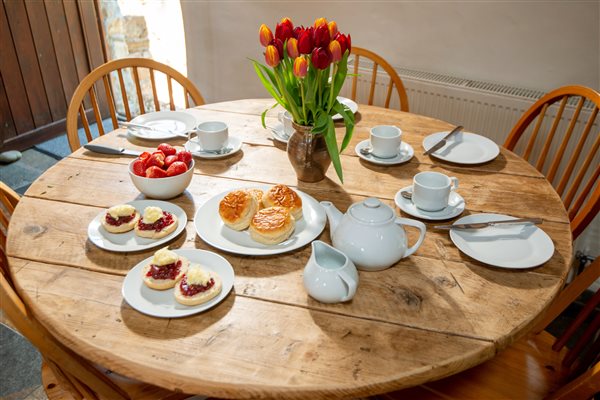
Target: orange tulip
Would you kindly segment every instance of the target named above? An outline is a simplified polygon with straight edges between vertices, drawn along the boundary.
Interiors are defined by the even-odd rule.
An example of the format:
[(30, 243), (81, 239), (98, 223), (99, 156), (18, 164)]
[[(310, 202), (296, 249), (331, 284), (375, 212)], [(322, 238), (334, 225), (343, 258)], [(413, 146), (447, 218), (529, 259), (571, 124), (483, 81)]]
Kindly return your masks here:
[(333, 40), (329, 43), (328, 48), (332, 55), (332, 61), (334, 62), (338, 62), (341, 60), (342, 56), (342, 50), (340, 44), (337, 40)]
[(295, 59), (299, 56), (298, 43), (297, 39), (293, 38), (289, 38), (287, 41), (287, 53), (290, 58)]
[(331, 39), (334, 39), (335, 35), (338, 33), (338, 29), (337, 24), (335, 21), (331, 21), (330, 23), (329, 21), (328, 27)]
[(265, 56), (265, 60), (268, 65), (274, 68), (275, 67), (280, 64), (280, 57), (278, 49), (273, 45), (269, 45), (266, 47)]
[(303, 57), (297, 57), (294, 62), (293, 67), (293, 72), (296, 77), (300, 78), (304, 78), (307, 74), (308, 64), (307, 60)]
[(327, 23), (329, 22), (325, 19), (327, 18), (317, 18), (314, 23), (314, 27), (315, 29), (324, 24), (325, 25), (329, 24)]
[(271, 30), (264, 24), (262, 24), (259, 29), (259, 36), (260, 42), (263, 47), (267, 47), (269, 43), (273, 40), (273, 34)]

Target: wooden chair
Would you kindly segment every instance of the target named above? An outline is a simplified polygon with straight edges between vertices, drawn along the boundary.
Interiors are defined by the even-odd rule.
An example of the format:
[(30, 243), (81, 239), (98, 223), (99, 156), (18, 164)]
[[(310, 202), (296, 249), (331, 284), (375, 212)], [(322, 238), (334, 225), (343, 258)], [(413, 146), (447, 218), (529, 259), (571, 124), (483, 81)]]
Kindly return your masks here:
[[(600, 93), (592, 89), (580, 86), (565, 86), (552, 91), (541, 98), (521, 117), (509, 135), (504, 145), (508, 149), (519, 153), (547, 177), (562, 198), (569, 215), (574, 239), (579, 235), (598, 213), (600, 209), (600, 151), (600, 131), (594, 123), (600, 123), (597, 119), (600, 103)], [(546, 135), (540, 135), (541, 128), (551, 105), (559, 102), (555, 117), (548, 119), (551, 124)], [(590, 114), (579, 135), (575, 135), (578, 119), (583, 109)], [(576, 105), (570, 117), (564, 113), (568, 103), (576, 99)], [(534, 153), (534, 149), (542, 144), (541, 151)], [(562, 125), (566, 127), (565, 131), (558, 127)], [(573, 155), (565, 158), (565, 154)]]
[[(600, 288), (590, 299), (574, 321), (558, 339), (542, 329), (554, 319), (600, 276), (600, 258), (597, 258), (563, 291), (552, 305), (533, 334), (520, 340), (488, 362), (453, 376), (417, 387), (374, 397), (381, 400), (404, 399), (438, 400), (499, 399), (565, 399), (588, 399), (600, 391), (600, 314), (597, 310), (600, 305)], [(564, 346), (577, 330), (584, 331), (570, 350), (566, 350)], [(587, 328), (582, 324), (586, 319), (590, 321)]]
[(368, 104), (373, 105), (374, 98), (377, 79), (377, 72), (380, 65), (390, 78), (387, 88), (387, 93), (384, 107), (389, 109), (393, 87), (395, 86), (399, 97), (400, 107), (400, 111), (409, 112), (408, 100), (405, 88), (400, 77), (392, 66), (379, 55), (369, 50), (358, 47), (352, 47), (351, 53), (354, 57), (354, 65), (351, 96), (352, 100), (356, 101), (357, 87), (360, 60), (361, 56), (368, 59), (373, 63), (370, 89), (369, 94)]
[(111, 399), (182, 399), (190, 396), (176, 393), (151, 385), (129, 379), (103, 369), (90, 363), (57, 341), (36, 319), (26, 306), (17, 292), (11, 278), (6, 255), (6, 233), (8, 229), (10, 218), (19, 201), (19, 196), (9, 187), (0, 180), (0, 192), (1, 224), (5, 231), (1, 230), (0, 267), (0, 306), (2, 311), (15, 328), (39, 350), (43, 358), (42, 369), (42, 380), (48, 399), (97, 399), (102, 398)]
[[(133, 119), (123, 74), (130, 68), (135, 85), (137, 104), (142, 115), (149, 111), (161, 111), (160, 104), (158, 97), (155, 70), (165, 75), (169, 94), (169, 110), (175, 110), (172, 81), (175, 80), (182, 88), (186, 108), (190, 108), (189, 95), (196, 106), (206, 103), (200, 92), (189, 79), (174, 69), (166, 65), (150, 59), (140, 58), (125, 58), (107, 62), (95, 69), (81, 81), (72, 97), (67, 113), (66, 124), (67, 134), (71, 150), (74, 151), (81, 146), (78, 133), (78, 115), (80, 118), (88, 141), (92, 140), (89, 124), (85, 108), (85, 103), (91, 103), (95, 120), (97, 124), (100, 136), (104, 134), (102, 123), (103, 118), (100, 108), (100, 98), (106, 101), (114, 130), (118, 127), (117, 116), (115, 106), (115, 92), (111, 84), (111, 73), (115, 74), (118, 79), (120, 92), (127, 121)], [(146, 110), (143, 92), (140, 82), (140, 76), (143, 69), (148, 69), (151, 84), (154, 110)]]

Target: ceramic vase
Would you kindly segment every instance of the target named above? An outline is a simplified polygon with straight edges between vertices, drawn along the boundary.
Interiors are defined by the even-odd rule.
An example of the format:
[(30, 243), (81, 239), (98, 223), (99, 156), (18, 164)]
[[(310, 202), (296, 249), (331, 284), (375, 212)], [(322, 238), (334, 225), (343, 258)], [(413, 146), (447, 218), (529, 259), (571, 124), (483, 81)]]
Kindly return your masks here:
[(306, 182), (317, 182), (325, 178), (325, 174), (331, 163), (331, 159), (327, 150), (325, 139), (322, 134), (311, 134), (312, 126), (303, 126), (292, 123), (294, 131), (288, 141), (287, 150), (288, 157), (296, 173), (298, 180)]

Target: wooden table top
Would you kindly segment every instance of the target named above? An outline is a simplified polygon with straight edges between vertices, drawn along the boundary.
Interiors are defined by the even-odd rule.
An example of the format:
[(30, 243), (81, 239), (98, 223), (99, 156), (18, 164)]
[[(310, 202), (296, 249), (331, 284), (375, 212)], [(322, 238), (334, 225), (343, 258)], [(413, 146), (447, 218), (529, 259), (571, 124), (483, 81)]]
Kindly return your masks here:
[[(96, 154), (80, 149), (51, 168), (31, 186), (15, 210), (8, 235), (8, 255), (17, 288), (38, 319), (64, 343), (88, 359), (122, 374), (174, 390), (220, 397), (241, 398), (272, 397), (306, 398), (362, 396), (411, 386), (453, 374), (483, 362), (527, 332), (534, 325), (563, 284), (572, 255), (572, 243), (568, 217), (559, 196), (541, 174), (523, 160), (504, 148), (494, 161), (478, 166), (456, 166), (421, 155), (424, 135), (451, 128), (449, 123), (408, 113), (360, 105), (354, 139), (342, 156), (345, 184), (341, 186), (332, 166), (325, 180), (317, 183), (298, 182), (283, 147), (269, 140), (270, 133), (260, 126), (260, 114), (273, 100), (242, 100), (208, 105), (190, 111), (200, 120), (222, 120), (229, 124), (231, 135), (243, 138), (242, 152), (220, 160), (197, 160), (192, 183), (184, 194), (170, 201), (185, 209), (188, 219), (186, 231), (170, 243), (171, 248), (209, 249), (226, 257), (236, 272), (234, 288), (222, 303), (207, 312), (179, 319), (156, 319), (135, 311), (122, 298), (121, 285), (129, 269), (155, 252), (113, 253), (98, 248), (87, 239), (87, 225), (104, 208), (144, 197), (132, 185), (126, 168), (131, 158)], [(311, 253), (310, 245), (283, 255), (263, 257), (233, 255), (210, 247), (196, 235), (192, 219), (199, 206), (218, 193), (252, 183), (282, 183), (299, 188), (319, 200), (330, 200), (343, 211), (352, 203), (374, 195), (392, 206), (397, 189), (410, 185), (416, 172), (432, 170), (460, 178), (459, 193), (467, 200), (464, 215), (485, 212), (544, 218), (543, 228), (557, 247), (550, 261), (536, 268), (518, 271), (489, 267), (463, 254), (453, 245), (447, 232), (428, 229), (424, 242), (415, 254), (380, 272), (360, 272), (359, 288), (351, 303), (322, 304), (307, 296), (302, 283), (303, 268)], [(370, 126), (393, 123), (403, 129), (403, 139), (415, 148), (415, 156), (409, 163), (382, 167), (365, 162), (354, 154), (354, 145), (369, 136)], [(155, 147), (157, 143), (128, 138), (122, 128), (94, 142), (140, 149)], [(276, 124), (276, 111), (269, 112), (267, 124)], [(319, 238), (330, 243), (328, 226)], [(408, 228), (409, 242), (414, 243), (416, 232)], [(170, 142), (182, 147), (184, 138)]]

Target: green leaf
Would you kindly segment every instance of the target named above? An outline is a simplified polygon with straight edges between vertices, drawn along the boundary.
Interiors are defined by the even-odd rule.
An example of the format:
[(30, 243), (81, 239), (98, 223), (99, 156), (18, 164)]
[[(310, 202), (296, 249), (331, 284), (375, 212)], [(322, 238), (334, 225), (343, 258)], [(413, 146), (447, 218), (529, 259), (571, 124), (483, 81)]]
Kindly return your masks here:
[(267, 112), (274, 108), (279, 104), (277, 102), (270, 107), (264, 110), (261, 114), (261, 122), (264, 129), (268, 128), (267, 127), (266, 124), (265, 119)]
[(263, 85), (275, 100), (280, 104), (285, 107), (285, 101), (280, 96), (275, 89), (273, 84), (268, 81), (261, 71), (261, 64), (255, 61), (252, 61), (256, 72)]
[(336, 99), (336, 102), (333, 108), (333, 111), (340, 114), (343, 117), (346, 130), (342, 143), (340, 151), (343, 152), (348, 145), (352, 137), (355, 123), (354, 115), (347, 107), (340, 103)]
[(343, 57), (341, 61), (338, 63), (338, 67), (337, 72), (333, 78), (334, 91), (334, 95), (337, 97), (345, 81), (347, 73), (347, 60), (350, 52), (346, 52)]
[(334, 124), (333, 119), (327, 115), (328, 122), (327, 123), (327, 130), (325, 134), (325, 140), (330, 157), (335, 169), (338, 176), (343, 185), (343, 174), (340, 157), (340, 154), (337, 147), (337, 143)]

